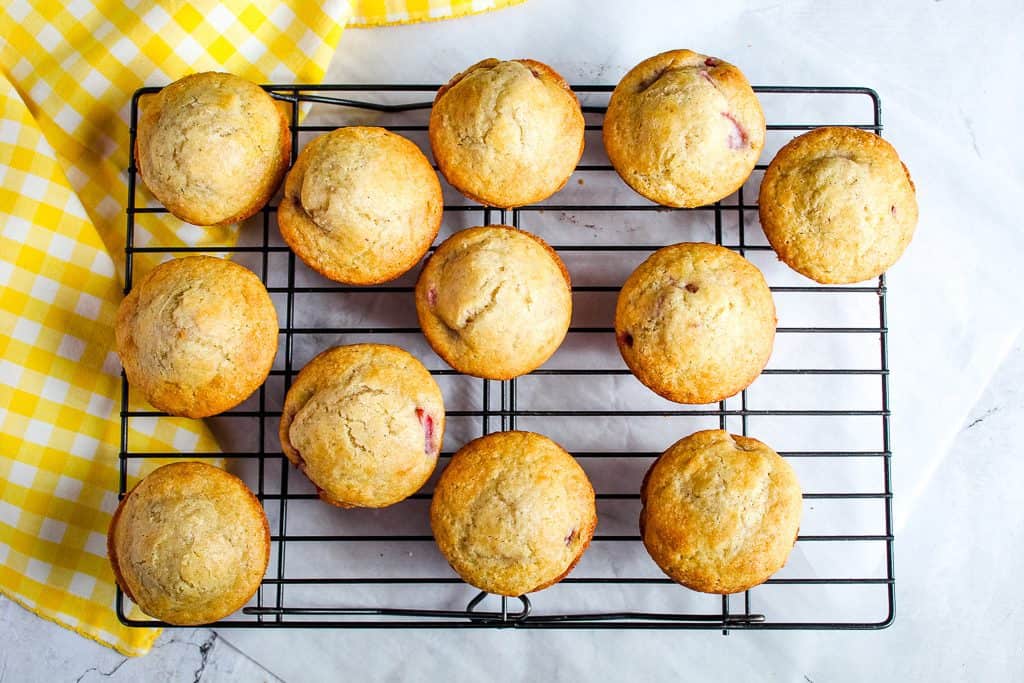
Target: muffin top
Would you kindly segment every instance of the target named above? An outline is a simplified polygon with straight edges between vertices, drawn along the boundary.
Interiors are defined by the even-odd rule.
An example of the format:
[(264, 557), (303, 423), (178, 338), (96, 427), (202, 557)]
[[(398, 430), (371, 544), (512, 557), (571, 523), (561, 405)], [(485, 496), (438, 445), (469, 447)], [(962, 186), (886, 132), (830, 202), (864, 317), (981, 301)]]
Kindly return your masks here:
[(345, 127), (315, 138), (303, 149), (286, 180), (284, 196), (278, 210), (279, 227), (286, 242), (307, 265), (332, 280), (357, 285), (374, 284), (394, 279), (414, 266), (427, 251), (439, 229), (443, 205), (440, 183), (429, 162), (416, 145), (401, 136), (377, 127)]
[(126, 295), (118, 310), (115, 332), (117, 351), (130, 383), (155, 407), (170, 414), (195, 418), (215, 415), (241, 403), (266, 380), (277, 352), (278, 326), (275, 308), (261, 280), (247, 268), (223, 259), (206, 256), (193, 256), (167, 261), (154, 269)]
[(537, 236), (508, 226), (491, 226), (469, 228), (456, 233), (441, 244), (427, 262), (416, 285), (416, 305), (421, 327), (430, 345), (449, 365), (463, 373), (491, 379), (508, 379), (530, 372), (542, 364), (555, 352), (567, 333), (572, 311), (571, 289), (568, 273), (556, 253)]
[(802, 492), (792, 467), (768, 446), (754, 439), (730, 434), (721, 429), (696, 432), (672, 445), (653, 465), (646, 476), (642, 490), (641, 533), (648, 552), (665, 573), (674, 580), (696, 591), (724, 594), (740, 592), (764, 582), (785, 563), (796, 540), (802, 509)]
[(706, 243), (681, 243), (663, 248), (654, 253), (631, 274), (620, 292), (616, 307), (615, 328), (619, 349), (628, 366), (641, 382), (665, 398), (686, 404), (706, 404), (732, 396), (753, 382), (767, 363), (773, 347), (776, 324), (775, 308), (770, 290), (761, 273), (754, 265), (729, 249)]
[(148, 615), (172, 624), (185, 625), (205, 624), (226, 617), (244, 606), (261, 584), (269, 559), (270, 541), (269, 527), (262, 506), (240, 479), (218, 468), (198, 461), (168, 464), (153, 471), (122, 500), (113, 517), (108, 534), (108, 555), (117, 581), (124, 592)]
[(676, 207), (694, 207), (713, 203), (736, 191), (751, 174), (765, 142), (766, 124), (759, 101), (741, 71), (727, 62), (687, 50), (673, 50), (647, 59), (629, 71), (616, 87), (610, 99), (603, 127), (604, 144), (611, 162), (624, 181), (640, 194), (660, 204)]
[(323, 500), (342, 507), (383, 507), (397, 502), (416, 492), (433, 472), (442, 443), (445, 426), (445, 413), (441, 391), (427, 369), (411, 354), (395, 346), (376, 344), (338, 346), (321, 353), (304, 367), (287, 393), (280, 425), (280, 438), (285, 455), (313, 482)]
[(490, 593), (514, 596), (547, 588), (569, 574), (589, 544), (597, 522), (594, 490), (582, 468), (575, 459), (549, 438), (533, 432), (497, 432), (467, 443), (453, 457), (436, 485), (431, 507), (431, 526), (438, 546), (452, 567), (467, 583)]
[(769, 241), (781, 259), (796, 271), (818, 282), (840, 284), (864, 281), (878, 276), (897, 261), (911, 240), (917, 223), (918, 211), (914, 186), (896, 151), (887, 141), (872, 133), (848, 127), (826, 127), (813, 130), (794, 139), (781, 149), (767, 169), (760, 190), (759, 209), (762, 226)]
[(146, 186), (175, 216), (195, 225), (217, 225), (241, 220), (257, 212), (274, 193), (288, 164), (290, 148), (287, 120), (283, 112), (262, 88), (240, 77), (226, 73), (206, 72), (187, 76), (167, 86), (154, 96), (143, 100), (135, 151), (137, 168)]
[(434, 156), (442, 173), (454, 187), (470, 198), (485, 204), (506, 208), (538, 202), (552, 195), (564, 186), (582, 155), (584, 144), (584, 121), (579, 102), (564, 79), (547, 65), (528, 59), (505, 61), (486, 59), (457, 75), (437, 92), (430, 118), (429, 133)]

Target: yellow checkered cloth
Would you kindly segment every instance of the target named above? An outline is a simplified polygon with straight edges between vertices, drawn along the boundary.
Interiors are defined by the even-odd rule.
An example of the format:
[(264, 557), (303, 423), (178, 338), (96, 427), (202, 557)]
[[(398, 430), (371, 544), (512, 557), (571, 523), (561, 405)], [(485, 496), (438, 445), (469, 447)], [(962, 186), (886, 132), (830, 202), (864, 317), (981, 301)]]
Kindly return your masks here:
[[(355, 2), (355, 12), (346, 0), (280, 3), (188, 1), (18, 0), (0, 5), (0, 471), (0, 592), (34, 612), (130, 656), (147, 653), (159, 630), (124, 628), (114, 614), (115, 587), (105, 553), (105, 534), (117, 501), (119, 430), (120, 365), (113, 351), (112, 322), (120, 299), (130, 97), (139, 86), (163, 84), (196, 70), (226, 70), (258, 82), (319, 82), (347, 24), (366, 26), (457, 16), (510, 4), (518, 0), (388, 0)], [(170, 418), (133, 421), (133, 450), (215, 452), (218, 446), (201, 421)], [(233, 228), (198, 230), (169, 219), (151, 222), (135, 236), (138, 244), (196, 244), (231, 241)]]
[(351, 27), (371, 27), (437, 20), (463, 16), (506, 7), (520, 3), (525, 0), (353, 0), (354, 11), (347, 24)]

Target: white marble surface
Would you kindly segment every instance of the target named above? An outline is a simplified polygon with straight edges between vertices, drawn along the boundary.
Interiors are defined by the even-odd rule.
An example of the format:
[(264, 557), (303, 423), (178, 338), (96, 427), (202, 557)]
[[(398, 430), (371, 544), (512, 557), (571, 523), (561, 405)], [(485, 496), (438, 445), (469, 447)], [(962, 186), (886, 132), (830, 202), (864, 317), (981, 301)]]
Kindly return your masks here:
[(1024, 461), (1011, 447), (1014, 428), (1024, 417), (1023, 303), (1016, 268), (1024, 242), (1016, 207), (1024, 177), (1020, 140), (1011, 135), (1024, 102), (1019, 83), (1024, 47), (1014, 37), (1024, 29), (1024, 6), (1014, 0), (973, 5), (948, 1), (907, 3), (727, 2), (682, 7), (678, 2), (623, 3), (532, 0), (520, 8), (453, 22), (346, 34), (327, 78), (339, 82), (438, 82), (480, 58), (529, 56), (550, 63), (572, 81), (613, 83), (632, 64), (665, 48), (693, 47), (741, 65), (753, 83), (869, 85), (883, 97), (886, 131), (915, 175), (921, 206), (920, 230), (905, 258), (890, 272), (890, 304), (897, 596), (897, 623), (886, 631), (745, 633), (687, 632), (229, 631), (168, 631), (148, 657), (124, 662), (123, 658), (0, 601), (0, 680), (275, 680), (325, 680), (343, 677), (449, 679), (505, 678), (642, 680), (680, 677), (809, 681), (855, 680), (1012, 679), (1024, 678), (1024, 624), (1011, 592), (1024, 565)]

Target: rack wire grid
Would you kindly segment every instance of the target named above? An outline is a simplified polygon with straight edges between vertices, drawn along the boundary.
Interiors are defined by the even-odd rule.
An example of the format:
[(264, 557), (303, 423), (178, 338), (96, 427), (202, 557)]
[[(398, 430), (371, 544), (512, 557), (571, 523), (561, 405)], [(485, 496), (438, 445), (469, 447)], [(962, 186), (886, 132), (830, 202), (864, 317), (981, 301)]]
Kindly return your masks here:
[[(507, 223), (540, 234), (558, 251), (574, 277), (574, 316), (565, 344), (545, 366), (529, 375), (505, 382), (474, 379), (451, 371), (428, 349), (416, 324), (412, 290), (418, 268), (395, 282), (376, 287), (347, 287), (322, 279), (302, 264), (280, 239), (275, 223), (276, 199), (238, 230), (231, 243), (189, 247), (160, 243), (158, 236), (183, 227), (141, 189), (133, 161), (128, 171), (125, 292), (130, 291), (139, 259), (155, 261), (196, 251), (232, 257), (253, 269), (268, 287), (282, 322), (278, 360), (265, 385), (243, 405), (208, 421), (236, 472), (249, 484), (266, 510), (272, 531), (271, 563), (260, 589), (246, 608), (217, 625), (235, 627), (714, 629), (864, 629), (888, 627), (894, 614), (886, 301), (885, 279), (857, 286), (819, 286), (779, 264), (759, 227), (755, 202), (764, 162), (737, 193), (709, 207), (673, 210), (649, 203), (625, 187), (609, 165), (600, 140), (601, 121), (612, 85), (574, 85), (586, 117), (586, 152), (566, 188), (541, 204), (503, 211), (474, 204), (445, 185), (445, 220), (438, 242), (451, 232), (475, 224)], [(372, 340), (399, 344), (424, 360), (446, 393), (448, 428), (437, 472), (421, 493), (385, 510), (339, 510), (320, 502), (306, 478), (291, 471), (276, 437), (283, 395), (303, 363), (329, 345)], [(600, 523), (590, 548), (572, 574), (551, 589), (519, 599), (485, 595), (461, 582), (436, 550), (428, 525), (429, 498), (438, 473), (461, 443), (491, 431), (519, 428), (545, 433), (561, 443), (581, 462), (596, 487)], [(758, 437), (794, 464), (806, 493), (801, 531), (787, 566), (763, 585), (734, 596), (710, 596), (687, 590), (665, 578), (646, 554), (637, 531), (640, 481), (653, 459), (672, 442), (698, 429), (715, 427)], [(616, 350), (612, 322), (616, 294), (629, 272), (655, 249), (680, 241), (708, 241), (736, 250), (762, 268), (776, 300), (780, 321), (773, 358), (758, 381), (738, 396), (707, 406), (679, 406), (655, 396), (630, 375)], [(425, 130), (436, 85), (269, 85), (264, 88), (289, 109), (293, 158), (310, 138), (343, 125), (380, 125), (411, 138), (430, 154)], [(882, 133), (880, 97), (868, 87), (755, 87), (770, 123), (762, 163), (792, 136), (822, 125), (847, 125)], [(123, 379), (119, 491), (122, 496), (146, 459), (222, 457), (182, 444), (177, 452), (141, 452), (133, 443), (162, 415), (135, 399)], [(131, 613), (131, 602), (118, 590), (117, 612), (124, 625), (169, 626)], [(139, 102), (159, 88), (142, 88), (131, 101), (131, 145), (134, 150)]]

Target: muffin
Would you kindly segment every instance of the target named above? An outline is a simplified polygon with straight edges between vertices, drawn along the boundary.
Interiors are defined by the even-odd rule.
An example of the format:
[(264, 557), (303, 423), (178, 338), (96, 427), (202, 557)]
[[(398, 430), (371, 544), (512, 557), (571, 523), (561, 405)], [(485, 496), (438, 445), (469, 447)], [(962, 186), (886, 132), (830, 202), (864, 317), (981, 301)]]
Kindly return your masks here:
[(276, 354), (279, 333), (276, 311), (265, 286), (253, 272), (228, 260), (205, 256), (193, 256), (167, 261), (154, 269), (126, 295), (118, 310), (115, 329), (116, 347), (130, 385), (144, 396), (151, 405), (172, 415), (197, 418), (215, 415), (238, 405), (254, 392), (267, 378)]
[(471, 199), (492, 206), (507, 208), (538, 202), (551, 196), (565, 185), (582, 155), (584, 144), (584, 120), (578, 100), (562, 77), (547, 65), (528, 59), (505, 61), (486, 59), (457, 75), (437, 92), (429, 122), (429, 134), (434, 156), (441, 171), (450, 184)]
[(427, 262), (421, 273), (415, 289), (416, 308), (422, 330), (434, 351), (457, 371), (477, 377), (504, 380), (530, 372), (546, 362), (562, 342), (569, 328), (572, 309), (571, 287), (568, 273), (558, 255), (538, 236), (507, 226), (488, 226), (466, 229), (454, 234), (441, 244)]
[(431, 504), (431, 525), (437, 544), (454, 570), (468, 583), (486, 592), (508, 596), (516, 596), (546, 588), (561, 580), (572, 570), (590, 543), (597, 521), (594, 489), (577, 461), (549, 438), (536, 433), (514, 431), (494, 433), (468, 443), (456, 453), (438, 481)]
[(704, 404), (721, 400), (742, 391), (755, 380), (767, 363), (773, 347), (776, 325), (775, 307), (770, 290), (761, 272), (747, 260), (726, 248), (706, 243), (682, 243), (662, 248), (653, 254), (630, 275), (619, 294), (615, 316), (615, 328), (618, 347), (628, 367), (641, 382), (663, 397), (679, 403)]
[(286, 180), (284, 194), (278, 210), (279, 227), (284, 240), (306, 264), (329, 279), (352, 285), (376, 284), (394, 279), (412, 268), (428, 250), (440, 227), (443, 205), (440, 183), (430, 163), (416, 145), (401, 136), (377, 127), (346, 127), (315, 138), (303, 149)]
[(288, 122), (284, 112), (262, 88), (240, 77), (226, 73), (205, 72), (187, 76), (167, 86), (154, 96), (143, 100), (134, 153), (138, 173), (148, 189), (172, 214), (189, 223), (202, 226), (226, 224), (242, 220), (258, 212), (274, 194), (289, 163), (290, 139)]
[(395, 346), (376, 344), (360, 344), (330, 348), (314, 358), (302, 369), (286, 396), (278, 434), (286, 457), (304, 473), (316, 487), (321, 499), (336, 506), (380, 508), (399, 502), (416, 492), (432, 474), (441, 448), (445, 426), (445, 413), (441, 391), (427, 369), (411, 354)]
[(918, 217), (915, 188), (895, 149), (886, 141), (872, 133), (848, 127), (827, 127), (813, 130), (794, 139), (781, 149), (769, 165), (761, 185), (759, 200), (760, 220), (766, 236), (781, 260), (798, 272), (820, 283), (841, 284), (858, 282), (877, 277), (898, 260), (912, 239)]
[(730, 434), (723, 430), (699, 431), (675, 443), (659, 457), (645, 476), (641, 496), (640, 528), (643, 542), (651, 557), (671, 579), (691, 589), (707, 593), (728, 594), (744, 591), (762, 583), (784, 565), (797, 537), (802, 509), (802, 492), (792, 467), (768, 446), (754, 439)]
[(123, 591), (147, 615), (174, 625), (199, 625), (219, 620), (242, 608), (258, 589), (268, 564), (270, 548), (269, 526), (261, 505), (241, 480), (219, 468), (198, 461), (169, 464), (154, 470), (122, 500), (111, 521), (107, 541), (108, 555), (116, 581)]
[(612, 92), (603, 126), (604, 144), (611, 163), (624, 181), (638, 193), (660, 204), (673, 207), (695, 207), (713, 203), (735, 192), (752, 173), (765, 142), (766, 126), (760, 103), (742, 72), (728, 62), (687, 50), (673, 50), (647, 59), (628, 72)]

